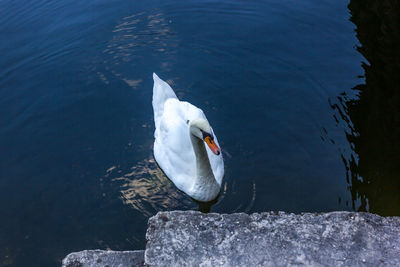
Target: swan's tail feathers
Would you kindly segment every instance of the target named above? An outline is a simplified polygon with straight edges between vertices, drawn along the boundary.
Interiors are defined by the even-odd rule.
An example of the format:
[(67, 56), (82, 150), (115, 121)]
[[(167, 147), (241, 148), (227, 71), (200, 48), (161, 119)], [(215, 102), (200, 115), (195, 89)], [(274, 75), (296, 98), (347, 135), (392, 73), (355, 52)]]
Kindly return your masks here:
[(156, 73), (153, 73), (154, 86), (153, 89), (153, 100), (155, 95), (156, 96), (163, 97), (164, 101), (164, 102), (169, 98), (177, 98), (177, 97), (172, 88), (164, 81), (158, 77)]
[(163, 113), (164, 105), (165, 101), (169, 98), (177, 98), (177, 97), (173, 90), (166, 82), (161, 79), (154, 73), (153, 74), (154, 85), (153, 88), (153, 96), (152, 103), (154, 112), (154, 116), (156, 127), (158, 126), (158, 122)]

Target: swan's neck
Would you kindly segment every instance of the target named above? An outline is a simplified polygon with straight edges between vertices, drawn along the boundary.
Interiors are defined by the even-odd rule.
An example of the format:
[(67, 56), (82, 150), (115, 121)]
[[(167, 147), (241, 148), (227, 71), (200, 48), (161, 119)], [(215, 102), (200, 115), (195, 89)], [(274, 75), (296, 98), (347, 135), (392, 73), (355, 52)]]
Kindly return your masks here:
[(217, 183), (213, 173), (205, 146), (203, 140), (202, 140), (190, 133), (190, 136), (194, 151), (196, 159), (196, 178), (194, 182), (192, 187), (192, 191), (196, 195), (195, 199), (202, 201), (210, 201), (214, 199), (218, 194), (220, 189), (218, 183)]

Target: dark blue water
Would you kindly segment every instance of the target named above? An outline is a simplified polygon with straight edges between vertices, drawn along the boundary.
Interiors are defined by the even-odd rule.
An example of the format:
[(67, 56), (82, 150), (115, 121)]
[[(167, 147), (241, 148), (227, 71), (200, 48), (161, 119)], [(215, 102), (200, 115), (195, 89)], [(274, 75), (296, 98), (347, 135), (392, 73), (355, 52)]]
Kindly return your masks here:
[[(0, 1), (0, 214), (0, 265), (31, 266), (57, 265), (64, 256), (72, 251), (97, 248), (119, 250), (144, 249), (147, 219), (158, 211), (178, 209), (231, 213), (279, 210), (290, 212), (320, 212), (336, 210), (369, 209), (361, 195), (354, 190), (355, 182), (362, 173), (351, 180), (350, 163), (357, 167), (358, 155), (348, 135), (356, 117), (346, 113), (345, 102), (358, 97), (353, 87), (366, 83), (361, 62), (367, 62), (356, 48), (361, 46), (356, 35), (357, 22), (350, 22), (349, 1), (235, 1), (12, 1)], [(212, 203), (199, 204), (175, 188), (156, 166), (152, 154), (154, 123), (151, 103), (153, 71), (169, 82), (179, 97), (203, 109), (218, 136), (224, 155), (226, 171), (220, 197)]]

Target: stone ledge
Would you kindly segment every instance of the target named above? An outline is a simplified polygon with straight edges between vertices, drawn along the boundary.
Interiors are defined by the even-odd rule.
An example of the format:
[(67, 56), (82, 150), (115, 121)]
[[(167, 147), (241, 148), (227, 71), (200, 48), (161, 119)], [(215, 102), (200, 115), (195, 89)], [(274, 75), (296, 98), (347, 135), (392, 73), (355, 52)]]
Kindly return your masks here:
[[(335, 212), (320, 214), (306, 213), (297, 215), (281, 212), (256, 213), (249, 215), (241, 213), (229, 214), (205, 214), (193, 211), (173, 211), (171, 212), (161, 212), (149, 219), (148, 228), (146, 235), (147, 243), (144, 255), (144, 264), (150, 266), (287, 266), (294, 265), (317, 266), (400, 266), (400, 217), (382, 217), (368, 213), (344, 212)], [(139, 266), (143, 264), (143, 252), (82, 251), (68, 255), (63, 261), (63, 266)], [(141, 261), (134, 265), (132, 260), (133, 256)], [(95, 264), (99, 257), (104, 265)], [(137, 253), (130, 256), (123, 253)], [(75, 262), (83, 265), (70, 265)]]
[(97, 250), (85, 250), (78, 252), (70, 253), (63, 259), (62, 264), (63, 267), (98, 267), (107, 266), (111, 267), (142, 266), (144, 265), (144, 250), (132, 251), (119, 251)]
[(145, 253), (145, 263), (151, 266), (224, 266), (283, 266), (294, 265), (317, 266), (400, 266), (400, 218), (385, 218), (367, 213), (341, 212), (334, 212), (322, 214), (313, 214), (307, 213), (298, 215), (285, 213), (264, 213), (248, 215), (243, 213), (231, 214), (204, 214), (192, 211), (175, 211), (173, 212), (161, 212), (150, 219), (146, 236), (147, 242)]

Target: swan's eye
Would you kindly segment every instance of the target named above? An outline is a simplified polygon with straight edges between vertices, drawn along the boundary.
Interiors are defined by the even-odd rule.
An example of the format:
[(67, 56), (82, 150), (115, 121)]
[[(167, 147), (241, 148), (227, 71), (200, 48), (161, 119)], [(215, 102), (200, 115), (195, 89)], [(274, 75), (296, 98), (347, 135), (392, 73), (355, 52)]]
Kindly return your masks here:
[(189, 124), (190, 122), (190, 120), (187, 120), (186, 123)]
[(208, 137), (211, 139), (209, 140), (213, 140), (213, 136), (212, 135), (208, 133), (203, 131), (202, 129), (201, 131), (203, 136), (203, 140), (204, 140)]

